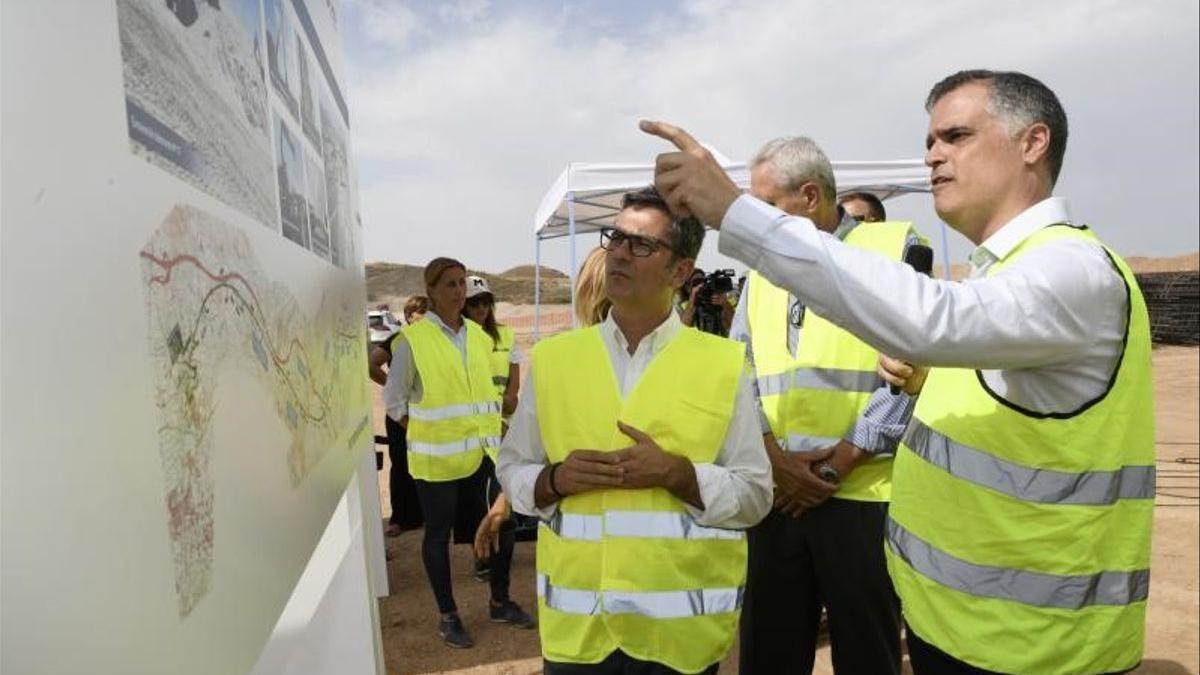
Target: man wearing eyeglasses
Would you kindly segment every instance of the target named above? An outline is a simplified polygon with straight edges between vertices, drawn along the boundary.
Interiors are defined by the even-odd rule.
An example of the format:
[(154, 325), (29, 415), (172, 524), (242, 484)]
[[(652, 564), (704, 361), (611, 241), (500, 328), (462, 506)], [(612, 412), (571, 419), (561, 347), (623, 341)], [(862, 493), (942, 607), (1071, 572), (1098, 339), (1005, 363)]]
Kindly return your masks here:
[(674, 219), (657, 192), (650, 188), (626, 195), (614, 226), (601, 231), (601, 245), (606, 251), (606, 290), (613, 307), (603, 323), (543, 340), (532, 350), (530, 370), (508, 433), (499, 452), (498, 475), (516, 511), (541, 517), (537, 555), (540, 631), (546, 673), (713, 673), (734, 640), (746, 577), (746, 545), (743, 530), (757, 523), (771, 507), (771, 479), (742, 344), (683, 326), (672, 306), (673, 294), (691, 274), (704, 230), (694, 219)]
[(673, 143), (679, 151), (658, 156), (655, 182), (677, 214), (692, 215), (721, 231), (721, 251), (745, 261), (884, 350), (911, 362), (933, 367), (925, 373), (882, 360), (883, 375), (920, 398), (895, 459), (886, 541), (888, 568), (903, 605), (911, 663), (916, 673), (1113, 673), (1134, 670), (1143, 655), (1155, 493), (1155, 453), (1151, 340), (1146, 303), (1131, 269), (1086, 226), (1073, 223), (1066, 199), (1053, 195), (1067, 150), (1068, 116), (1054, 92), (1035, 78), (1020, 72), (969, 70), (952, 74), (932, 86), (924, 105), (930, 117), (925, 142), (935, 210), (946, 223), (973, 242), (971, 277), (962, 281), (932, 280), (905, 266), (827, 239), (810, 224), (741, 194), (716, 161), (686, 132), (662, 123), (643, 123), (643, 129)]
[(841, 196), (838, 203), (848, 215), (858, 222), (885, 222), (887, 218), (885, 208), (881, 200), (871, 192), (852, 192)]
[[(898, 673), (900, 668), (900, 609), (887, 573), (882, 541), (890, 490), (891, 461), (912, 410), (913, 400), (902, 393), (893, 394), (876, 373), (878, 352), (808, 308), (793, 295), (751, 271), (729, 335), (745, 343), (755, 372), (763, 436), (772, 465), (776, 491), (775, 510), (749, 533), (749, 578), (741, 627), (740, 670), (743, 674), (786, 672), (811, 673), (823, 604), (828, 615), (834, 669), (851, 673)], [(909, 223), (861, 223), (838, 204), (833, 169), (824, 152), (808, 137), (794, 137), (769, 140), (751, 160), (751, 195), (791, 215), (808, 218), (827, 236), (898, 259), (918, 238)]]

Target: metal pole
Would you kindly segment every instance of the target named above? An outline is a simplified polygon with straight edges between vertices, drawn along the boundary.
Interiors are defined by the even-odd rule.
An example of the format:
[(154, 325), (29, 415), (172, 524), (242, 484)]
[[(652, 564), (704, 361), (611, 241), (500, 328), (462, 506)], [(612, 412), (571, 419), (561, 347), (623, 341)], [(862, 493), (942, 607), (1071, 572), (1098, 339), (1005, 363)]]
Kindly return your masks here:
[(571, 302), (571, 320), (573, 328), (577, 327), (577, 320), (575, 310), (575, 296), (574, 291), (576, 278), (576, 245), (575, 236), (576, 232), (574, 194), (571, 190), (566, 193), (566, 199), (568, 211), (568, 217), (570, 244), (570, 264), (569, 271)]
[(540, 335), (540, 242), (541, 240), (540, 233), (535, 232), (535, 284), (534, 288), (535, 302), (535, 312), (533, 332), (533, 339), (536, 344)]
[(943, 259), (944, 279), (949, 280), (951, 277), (950, 267), (951, 269), (950, 259), (948, 251), (947, 234), (947, 227), (944, 221), (940, 221), (941, 229), (941, 244)]

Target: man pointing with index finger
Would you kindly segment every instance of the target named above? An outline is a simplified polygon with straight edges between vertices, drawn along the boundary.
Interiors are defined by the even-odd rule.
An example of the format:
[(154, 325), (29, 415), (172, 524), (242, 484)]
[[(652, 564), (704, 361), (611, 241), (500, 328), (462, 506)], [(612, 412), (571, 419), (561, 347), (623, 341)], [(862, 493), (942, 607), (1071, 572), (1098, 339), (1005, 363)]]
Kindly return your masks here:
[(678, 151), (657, 155), (655, 171), (655, 186), (678, 217), (694, 216), (704, 224), (714, 229), (719, 229), (721, 218), (741, 192), (708, 150), (683, 129), (664, 122), (641, 121), (640, 128), (644, 131), (669, 141), (677, 147)]
[(1040, 81), (1021, 73), (974, 70), (955, 73), (934, 86), (925, 104), (930, 116), (926, 145), (935, 207), (941, 219), (975, 243), (970, 279), (960, 282), (930, 279), (899, 263), (846, 245), (738, 190), (687, 133), (664, 123), (642, 123), (642, 129), (680, 148), (659, 158), (656, 177), (670, 204), (721, 230), (720, 252), (743, 261), (829, 319), (885, 354), (931, 369), (921, 391), (913, 416), (894, 462), (892, 499), (886, 527), (887, 564), (907, 620), (910, 658), (917, 674), (977, 672), (1124, 672), (1138, 665), (1143, 651), (1154, 490), (1154, 439), (1148, 317), (1141, 292), (1128, 266), (1085, 226), (1073, 224), (1065, 198), (1051, 196), (1065, 156), (1068, 120), (1056, 95)]

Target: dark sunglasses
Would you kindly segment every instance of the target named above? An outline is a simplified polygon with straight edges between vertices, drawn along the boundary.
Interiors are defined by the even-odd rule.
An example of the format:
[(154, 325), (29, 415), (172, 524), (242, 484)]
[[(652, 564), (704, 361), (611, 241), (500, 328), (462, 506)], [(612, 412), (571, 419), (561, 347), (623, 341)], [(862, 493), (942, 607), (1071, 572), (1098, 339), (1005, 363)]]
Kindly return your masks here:
[(652, 255), (661, 247), (675, 253), (675, 248), (669, 244), (656, 238), (627, 233), (612, 227), (605, 227), (600, 230), (600, 246), (607, 251), (612, 251), (618, 249), (628, 241), (630, 253), (636, 257), (648, 257)]

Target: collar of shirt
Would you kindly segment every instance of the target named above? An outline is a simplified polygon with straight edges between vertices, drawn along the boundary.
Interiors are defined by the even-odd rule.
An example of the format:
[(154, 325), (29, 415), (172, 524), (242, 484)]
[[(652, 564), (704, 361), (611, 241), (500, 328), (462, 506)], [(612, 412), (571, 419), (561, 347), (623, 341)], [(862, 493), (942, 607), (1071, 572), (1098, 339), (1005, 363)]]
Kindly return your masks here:
[[(649, 350), (651, 354), (657, 354), (677, 333), (683, 325), (676, 312), (671, 311), (661, 324), (644, 337), (640, 342), (635, 352), (641, 351), (645, 348)], [(614, 313), (611, 309), (601, 325), (602, 332), (606, 333), (625, 354), (629, 354), (628, 347), (628, 341), (613, 317)]]
[(1007, 223), (978, 246), (970, 255), (970, 260), (974, 274), (980, 274), (997, 261), (1002, 259), (1010, 253), (1029, 236), (1049, 225), (1071, 221), (1067, 200), (1061, 197), (1049, 197), (1029, 207)]
[(436, 312), (430, 311), (425, 314), (425, 320), (431, 321), (438, 326), (446, 333), (448, 337), (455, 338), (464, 335), (466, 330), (466, 319), (464, 318), (458, 331), (451, 329), (441, 318)]
[(613, 317), (614, 312), (610, 311), (600, 328), (601, 335), (609, 353), (610, 361), (622, 398), (629, 395), (655, 356), (676, 336), (683, 326), (676, 312), (671, 311), (662, 323), (643, 338), (631, 356), (628, 350), (628, 342)]

